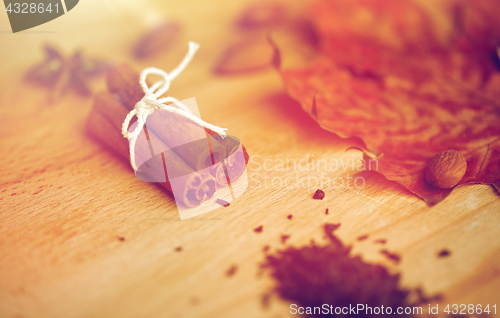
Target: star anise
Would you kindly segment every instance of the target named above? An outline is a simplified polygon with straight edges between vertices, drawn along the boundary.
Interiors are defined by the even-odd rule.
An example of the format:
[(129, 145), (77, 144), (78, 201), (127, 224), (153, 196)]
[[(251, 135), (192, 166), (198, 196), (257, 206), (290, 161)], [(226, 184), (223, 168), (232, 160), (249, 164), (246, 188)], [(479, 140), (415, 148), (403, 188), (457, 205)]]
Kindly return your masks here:
[(100, 59), (85, 57), (80, 49), (67, 58), (59, 49), (47, 43), (44, 47), (45, 59), (28, 70), (26, 74), (25, 79), (30, 82), (51, 88), (49, 99), (51, 103), (59, 100), (69, 87), (82, 96), (88, 96), (92, 93), (88, 83), (89, 78), (94, 77), (103, 73), (109, 69), (109, 64)]

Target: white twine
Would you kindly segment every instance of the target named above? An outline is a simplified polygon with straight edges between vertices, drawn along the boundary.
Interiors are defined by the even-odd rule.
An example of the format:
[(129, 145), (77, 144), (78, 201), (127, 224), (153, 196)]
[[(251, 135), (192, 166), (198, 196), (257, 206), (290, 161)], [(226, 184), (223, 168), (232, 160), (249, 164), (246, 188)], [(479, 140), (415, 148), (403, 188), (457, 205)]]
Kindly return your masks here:
[[(224, 139), (227, 129), (213, 125), (202, 120), (193, 114), (189, 108), (173, 97), (158, 98), (169, 90), (171, 81), (177, 77), (185, 68), (189, 64), (200, 45), (194, 42), (189, 42), (189, 51), (181, 62), (172, 72), (168, 73), (160, 69), (152, 67), (144, 69), (141, 73), (139, 82), (145, 94), (145, 95), (135, 106), (133, 110), (128, 113), (122, 125), (122, 135), (129, 140), (130, 160), (131, 165), (134, 170), (138, 170), (135, 160), (135, 147), (139, 134), (144, 127), (148, 116), (158, 109), (163, 109), (182, 116), (201, 126), (209, 129), (217, 133)], [(159, 75), (163, 78), (149, 87), (146, 85), (146, 77), (151, 74)], [(131, 120), (135, 115), (137, 118), (137, 126), (132, 132), (128, 132), (128, 128)], [(168, 102), (172, 102), (174, 104), (164, 105)]]

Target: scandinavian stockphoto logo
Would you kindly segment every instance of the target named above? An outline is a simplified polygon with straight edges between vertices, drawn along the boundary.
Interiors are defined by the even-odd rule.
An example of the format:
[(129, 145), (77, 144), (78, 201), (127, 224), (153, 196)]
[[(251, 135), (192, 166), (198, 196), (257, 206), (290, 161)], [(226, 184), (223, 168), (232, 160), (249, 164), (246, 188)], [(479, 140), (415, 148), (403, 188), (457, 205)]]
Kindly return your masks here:
[(18, 0), (4, 0), (4, 2), (12, 30), (14, 33), (35, 27), (57, 18), (68, 12), (78, 4), (79, 0), (42, 0), (26, 2), (21, 2)]
[[(237, 138), (229, 135), (224, 138), (218, 135), (207, 135), (206, 131), (192, 123), (184, 117), (163, 109), (158, 109), (148, 116), (144, 127), (141, 131), (133, 148), (135, 161), (137, 166), (136, 177), (145, 182), (161, 183), (169, 189), (174, 196), (181, 219), (193, 217), (216, 209), (228, 204), (233, 200), (242, 195), (248, 187), (246, 164), (248, 158), (243, 147)], [(195, 97), (180, 102), (195, 116), (201, 118)], [(138, 121), (128, 127), (131, 133), (137, 129)]]

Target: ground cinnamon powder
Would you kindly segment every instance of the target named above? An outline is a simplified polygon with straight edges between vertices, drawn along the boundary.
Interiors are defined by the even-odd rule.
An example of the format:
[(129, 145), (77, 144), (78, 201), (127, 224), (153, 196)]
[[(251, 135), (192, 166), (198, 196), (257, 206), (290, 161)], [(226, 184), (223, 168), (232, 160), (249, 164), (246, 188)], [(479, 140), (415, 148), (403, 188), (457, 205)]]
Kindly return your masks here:
[[(274, 292), (284, 299), (303, 307), (320, 307), (324, 304), (336, 306), (346, 306), (360, 304), (373, 307), (386, 306), (397, 307), (415, 305), (410, 303), (409, 296), (412, 291), (399, 287), (399, 274), (391, 274), (384, 266), (367, 263), (358, 256), (354, 256), (350, 254), (351, 247), (344, 245), (333, 233), (341, 224), (324, 224), (324, 230), (329, 240), (328, 244), (322, 246), (316, 245), (313, 241), (308, 245), (300, 248), (290, 247), (272, 254), (267, 254), (266, 259), (262, 267), (269, 271), (276, 282)], [(370, 316), (357, 315), (362, 318)], [(324, 315), (320, 317), (328, 317)]]

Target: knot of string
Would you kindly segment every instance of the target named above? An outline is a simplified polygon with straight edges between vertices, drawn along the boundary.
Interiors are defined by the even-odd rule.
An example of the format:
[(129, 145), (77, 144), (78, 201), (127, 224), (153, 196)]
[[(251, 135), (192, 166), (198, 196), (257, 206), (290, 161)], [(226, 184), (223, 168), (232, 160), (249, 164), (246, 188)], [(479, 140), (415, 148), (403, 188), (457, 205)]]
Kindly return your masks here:
[[(122, 135), (129, 140), (130, 162), (133, 169), (137, 170), (135, 159), (135, 146), (139, 135), (146, 123), (147, 117), (153, 113), (156, 109), (163, 109), (184, 117), (202, 127), (207, 128), (225, 138), (227, 130), (203, 121), (192, 113), (189, 108), (173, 97), (169, 97), (159, 98), (170, 89), (170, 82), (177, 77), (185, 68), (189, 64), (200, 45), (194, 42), (189, 42), (189, 49), (186, 55), (179, 65), (174, 70), (169, 73), (157, 68), (151, 67), (145, 69), (141, 72), (139, 82), (145, 94), (145, 95), (127, 115), (122, 125)], [(162, 77), (150, 87), (146, 84), (146, 77), (152, 74)], [(137, 117), (137, 125), (133, 131), (129, 132), (128, 129), (133, 116)], [(167, 105), (164, 103), (171, 103)]]

